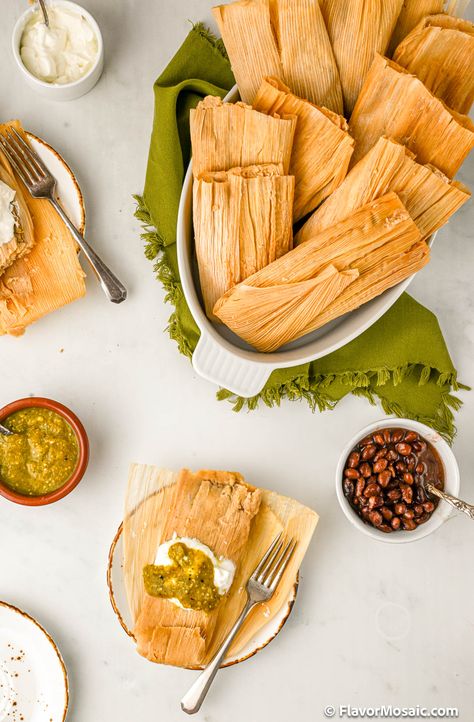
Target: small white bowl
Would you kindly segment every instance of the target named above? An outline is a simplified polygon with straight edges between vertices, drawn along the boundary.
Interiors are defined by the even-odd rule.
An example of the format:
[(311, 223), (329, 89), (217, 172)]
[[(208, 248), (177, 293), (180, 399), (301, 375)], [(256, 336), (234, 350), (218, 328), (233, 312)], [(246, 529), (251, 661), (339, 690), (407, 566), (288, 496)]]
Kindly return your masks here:
[(405, 543), (415, 541), (429, 535), (442, 525), (451, 514), (453, 510), (451, 506), (441, 500), (429, 520), (412, 531), (395, 531), (389, 534), (379, 530), (363, 521), (351, 506), (344, 494), (342, 486), (343, 474), (346, 461), (353, 448), (365, 437), (381, 429), (388, 428), (400, 428), (414, 431), (418, 433), (433, 446), (440, 458), (444, 468), (444, 487), (445, 491), (455, 496), (459, 496), (460, 480), (459, 469), (455, 456), (447, 443), (436, 431), (422, 423), (411, 420), (390, 417), (382, 419), (366, 427), (357, 433), (345, 446), (340, 457), (336, 471), (336, 493), (341, 508), (348, 520), (363, 533), (379, 541), (390, 543)]
[(104, 59), (104, 52), (103, 41), (100, 29), (97, 23), (90, 13), (79, 5), (68, 0), (54, 0), (53, 5), (67, 8), (74, 12), (83, 15), (92, 27), (97, 37), (98, 50), (95, 62), (87, 74), (73, 82), (65, 84), (50, 83), (41, 80), (28, 71), (21, 58), (20, 51), (21, 40), (25, 26), (33, 13), (38, 12), (38, 6), (34, 5), (25, 11), (19, 18), (14, 27), (12, 38), (12, 47), (14, 58), (21, 73), (30, 87), (44, 97), (53, 100), (67, 101), (78, 98), (87, 93), (96, 85), (103, 71)]

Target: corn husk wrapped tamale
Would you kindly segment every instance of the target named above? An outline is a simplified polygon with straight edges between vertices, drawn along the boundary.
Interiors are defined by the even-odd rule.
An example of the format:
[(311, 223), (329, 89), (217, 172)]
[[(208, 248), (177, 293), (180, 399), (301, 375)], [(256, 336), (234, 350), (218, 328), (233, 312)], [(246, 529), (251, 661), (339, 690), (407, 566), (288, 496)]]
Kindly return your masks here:
[[(131, 465), (124, 520), (124, 581), (133, 622), (138, 651), (152, 661), (194, 668), (200, 667), (210, 660), (235, 622), (245, 603), (245, 587), (247, 580), (275, 536), (282, 531), (287, 538), (294, 537), (299, 543), (274, 597), (264, 605), (257, 606), (239, 632), (229, 652), (229, 656), (238, 652), (285, 604), (295, 583), (297, 574), (318, 519), (315, 513), (293, 500), (246, 484), (240, 474), (214, 471), (201, 471), (194, 474), (186, 470), (178, 474), (152, 466)], [(216, 555), (232, 559), (237, 566), (233, 585), (212, 613), (204, 613), (180, 609), (168, 600), (148, 596), (143, 586), (143, 568), (154, 561), (158, 546), (175, 535), (195, 538), (209, 546)]]
[(297, 122), (289, 173), (295, 177), (294, 221), (299, 220), (315, 208), (337, 188), (345, 177), (353, 150), (354, 142), (348, 131), (348, 125), (343, 117), (300, 98), (293, 94), (288, 87), (275, 78), (266, 78), (260, 88), (253, 104), (257, 110), (272, 115), (277, 114), (282, 115), (291, 114), (297, 117)]
[(249, 104), (253, 102), (263, 79), (268, 76), (276, 77), (288, 85), (296, 95), (338, 113), (343, 111), (342, 91), (336, 63), (319, 5), (319, 0), (241, 0), (213, 8), (213, 12), (219, 26), (225, 46), (229, 56), (242, 99)]
[[(386, 289), (392, 284), (391, 276), (384, 274), (383, 254), (398, 256), (401, 264), (404, 254), (420, 240), (420, 234), (407, 211), (396, 194), (391, 193), (362, 207), (332, 227), (327, 229), (228, 291), (215, 305), (214, 314), (238, 335), (260, 351), (271, 351), (323, 325), (320, 320), (327, 308), (358, 281), (362, 270), (368, 263), (372, 264), (372, 257), (380, 255), (380, 273)], [(328, 293), (322, 304), (318, 305), (307, 299), (314, 289), (309, 282), (325, 273), (324, 279), (336, 293)], [(324, 287), (319, 289), (315, 284), (314, 291), (324, 294)], [(291, 297), (290, 286), (294, 286), (295, 293)], [(285, 323), (289, 314), (291, 323)], [(344, 278), (337, 278), (334, 273), (338, 274)]]
[(282, 175), (282, 167), (270, 164), (232, 169), (228, 172), (204, 173), (194, 181), (193, 196), (193, 210), (196, 252), (199, 270), (200, 283), (207, 314), (212, 319), (212, 309), (218, 298), (230, 288), (289, 251), (292, 246), (292, 213), (294, 193), (294, 177)]
[(474, 100), (474, 24), (467, 21), (443, 14), (424, 18), (396, 49), (393, 60), (419, 78), (430, 91), (450, 108), (460, 113), (468, 114)]
[(415, 153), (419, 163), (433, 165), (449, 177), (453, 177), (474, 145), (474, 125), (469, 118), (449, 109), (425, 87), (421, 81), (388, 59), (376, 54), (354, 109), (350, 122), (350, 131), (357, 142), (351, 163), (355, 165), (375, 144), (380, 137), (384, 135), (402, 143)]
[(282, 164), (284, 173), (288, 174), (297, 119), (294, 115), (272, 116), (257, 111), (250, 106), (240, 102), (233, 104), (224, 102), (218, 97), (208, 96), (190, 112), (190, 119), (193, 171), (194, 177), (199, 177), (203, 172), (226, 171), (232, 168), (271, 163)]
[(402, 6), (403, 0), (344, 0), (321, 0), (321, 8), (332, 45), (341, 80), (346, 118), (350, 116), (364, 81), (376, 52), (385, 54)]
[(311, 239), (325, 229), (332, 226), (363, 205), (391, 191), (399, 196), (418, 228), (423, 239), (427, 239), (448, 221), (452, 214), (462, 206), (470, 197), (470, 190), (457, 181), (451, 181), (434, 167), (421, 165), (416, 162), (412, 153), (404, 146), (383, 136), (376, 144), (349, 173), (342, 184), (320, 208), (316, 210), (296, 235), (295, 242), (299, 244)]
[[(14, 262), (0, 278), (0, 334), (21, 335), (27, 326), (49, 313), (85, 295), (84, 274), (79, 263), (76, 243), (55, 211), (47, 200), (32, 198), (17, 178), (33, 222), (34, 242), (32, 250), (25, 256)], [(19, 123), (15, 120), (8, 125), (16, 128), (28, 142)], [(0, 132), (4, 131), (7, 125), (0, 125)]]
[(23, 194), (22, 188), (16, 178), (9, 162), (0, 148), (0, 181), (15, 193), (10, 206), (12, 210), (14, 224), (13, 235), (10, 241), (0, 245), (0, 275), (18, 259), (24, 256), (30, 251), (34, 244), (34, 231), (31, 216)]
[(443, 11), (445, 0), (403, 0), (402, 8), (389, 44), (388, 54), (390, 58), (399, 44), (415, 27), (423, 18), (429, 15), (440, 13)]

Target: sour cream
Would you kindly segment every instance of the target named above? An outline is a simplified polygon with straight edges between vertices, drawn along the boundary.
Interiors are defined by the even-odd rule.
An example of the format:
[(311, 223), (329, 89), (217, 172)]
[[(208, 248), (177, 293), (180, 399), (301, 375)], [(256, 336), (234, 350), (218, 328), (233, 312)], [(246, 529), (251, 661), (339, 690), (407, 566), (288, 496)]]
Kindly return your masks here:
[(45, 25), (41, 11), (34, 13), (25, 26), (20, 43), (20, 53), (22, 61), (29, 72), (42, 81), (62, 85), (74, 82), (85, 76), (93, 66), (98, 54), (98, 41), (93, 28), (84, 16), (67, 8), (55, 5), (48, 7), (49, 28)]
[[(154, 564), (158, 566), (170, 566), (174, 563), (169, 556), (169, 551), (170, 547), (179, 542), (184, 544), (189, 548), (195, 549), (200, 551), (210, 558), (214, 569), (214, 584), (221, 596), (228, 592), (232, 584), (234, 577), (236, 568), (234, 563), (229, 559), (223, 557), (217, 558), (209, 547), (196, 539), (184, 537), (179, 537), (174, 534), (173, 538), (163, 543), (158, 547)], [(178, 599), (172, 598), (169, 600), (181, 608), (184, 608)]]
[(14, 214), (14, 208), (13, 204), (15, 199), (16, 192), (0, 179), (0, 246), (10, 242), (14, 236), (15, 226), (16, 222)]

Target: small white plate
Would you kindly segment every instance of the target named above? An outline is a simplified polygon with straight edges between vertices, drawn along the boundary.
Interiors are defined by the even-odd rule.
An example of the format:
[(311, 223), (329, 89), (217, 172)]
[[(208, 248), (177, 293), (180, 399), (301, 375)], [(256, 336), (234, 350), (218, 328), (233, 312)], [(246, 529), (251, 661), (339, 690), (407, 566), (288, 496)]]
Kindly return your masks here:
[(67, 713), (69, 696), (67, 672), (61, 655), (54, 641), (35, 619), (19, 609), (5, 602), (0, 602), (0, 722), (64, 722)]
[[(109, 590), (109, 595), (112, 607), (124, 631), (134, 641), (132, 629), (133, 624), (129, 610), (123, 578), (123, 539), (122, 535), (123, 525), (121, 524), (113, 540), (110, 548), (107, 575), (107, 582)], [(296, 597), (298, 586), (298, 578), (291, 591), (287, 601), (273, 618), (259, 630), (259, 631), (237, 654), (227, 658), (222, 667), (228, 667), (246, 660), (254, 655), (269, 644), (278, 634), (290, 615)]]

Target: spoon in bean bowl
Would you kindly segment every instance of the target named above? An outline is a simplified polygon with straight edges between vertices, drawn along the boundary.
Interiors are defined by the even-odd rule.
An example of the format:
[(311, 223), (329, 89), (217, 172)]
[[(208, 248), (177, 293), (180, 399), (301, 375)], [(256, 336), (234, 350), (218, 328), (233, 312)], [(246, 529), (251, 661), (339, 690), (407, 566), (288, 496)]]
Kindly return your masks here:
[(424, 483), (424, 487), (427, 493), (432, 496), (435, 496), (449, 504), (456, 509), (463, 512), (469, 516), (474, 520), (474, 505), (468, 503), (440, 489), (430, 482), (426, 481)]

